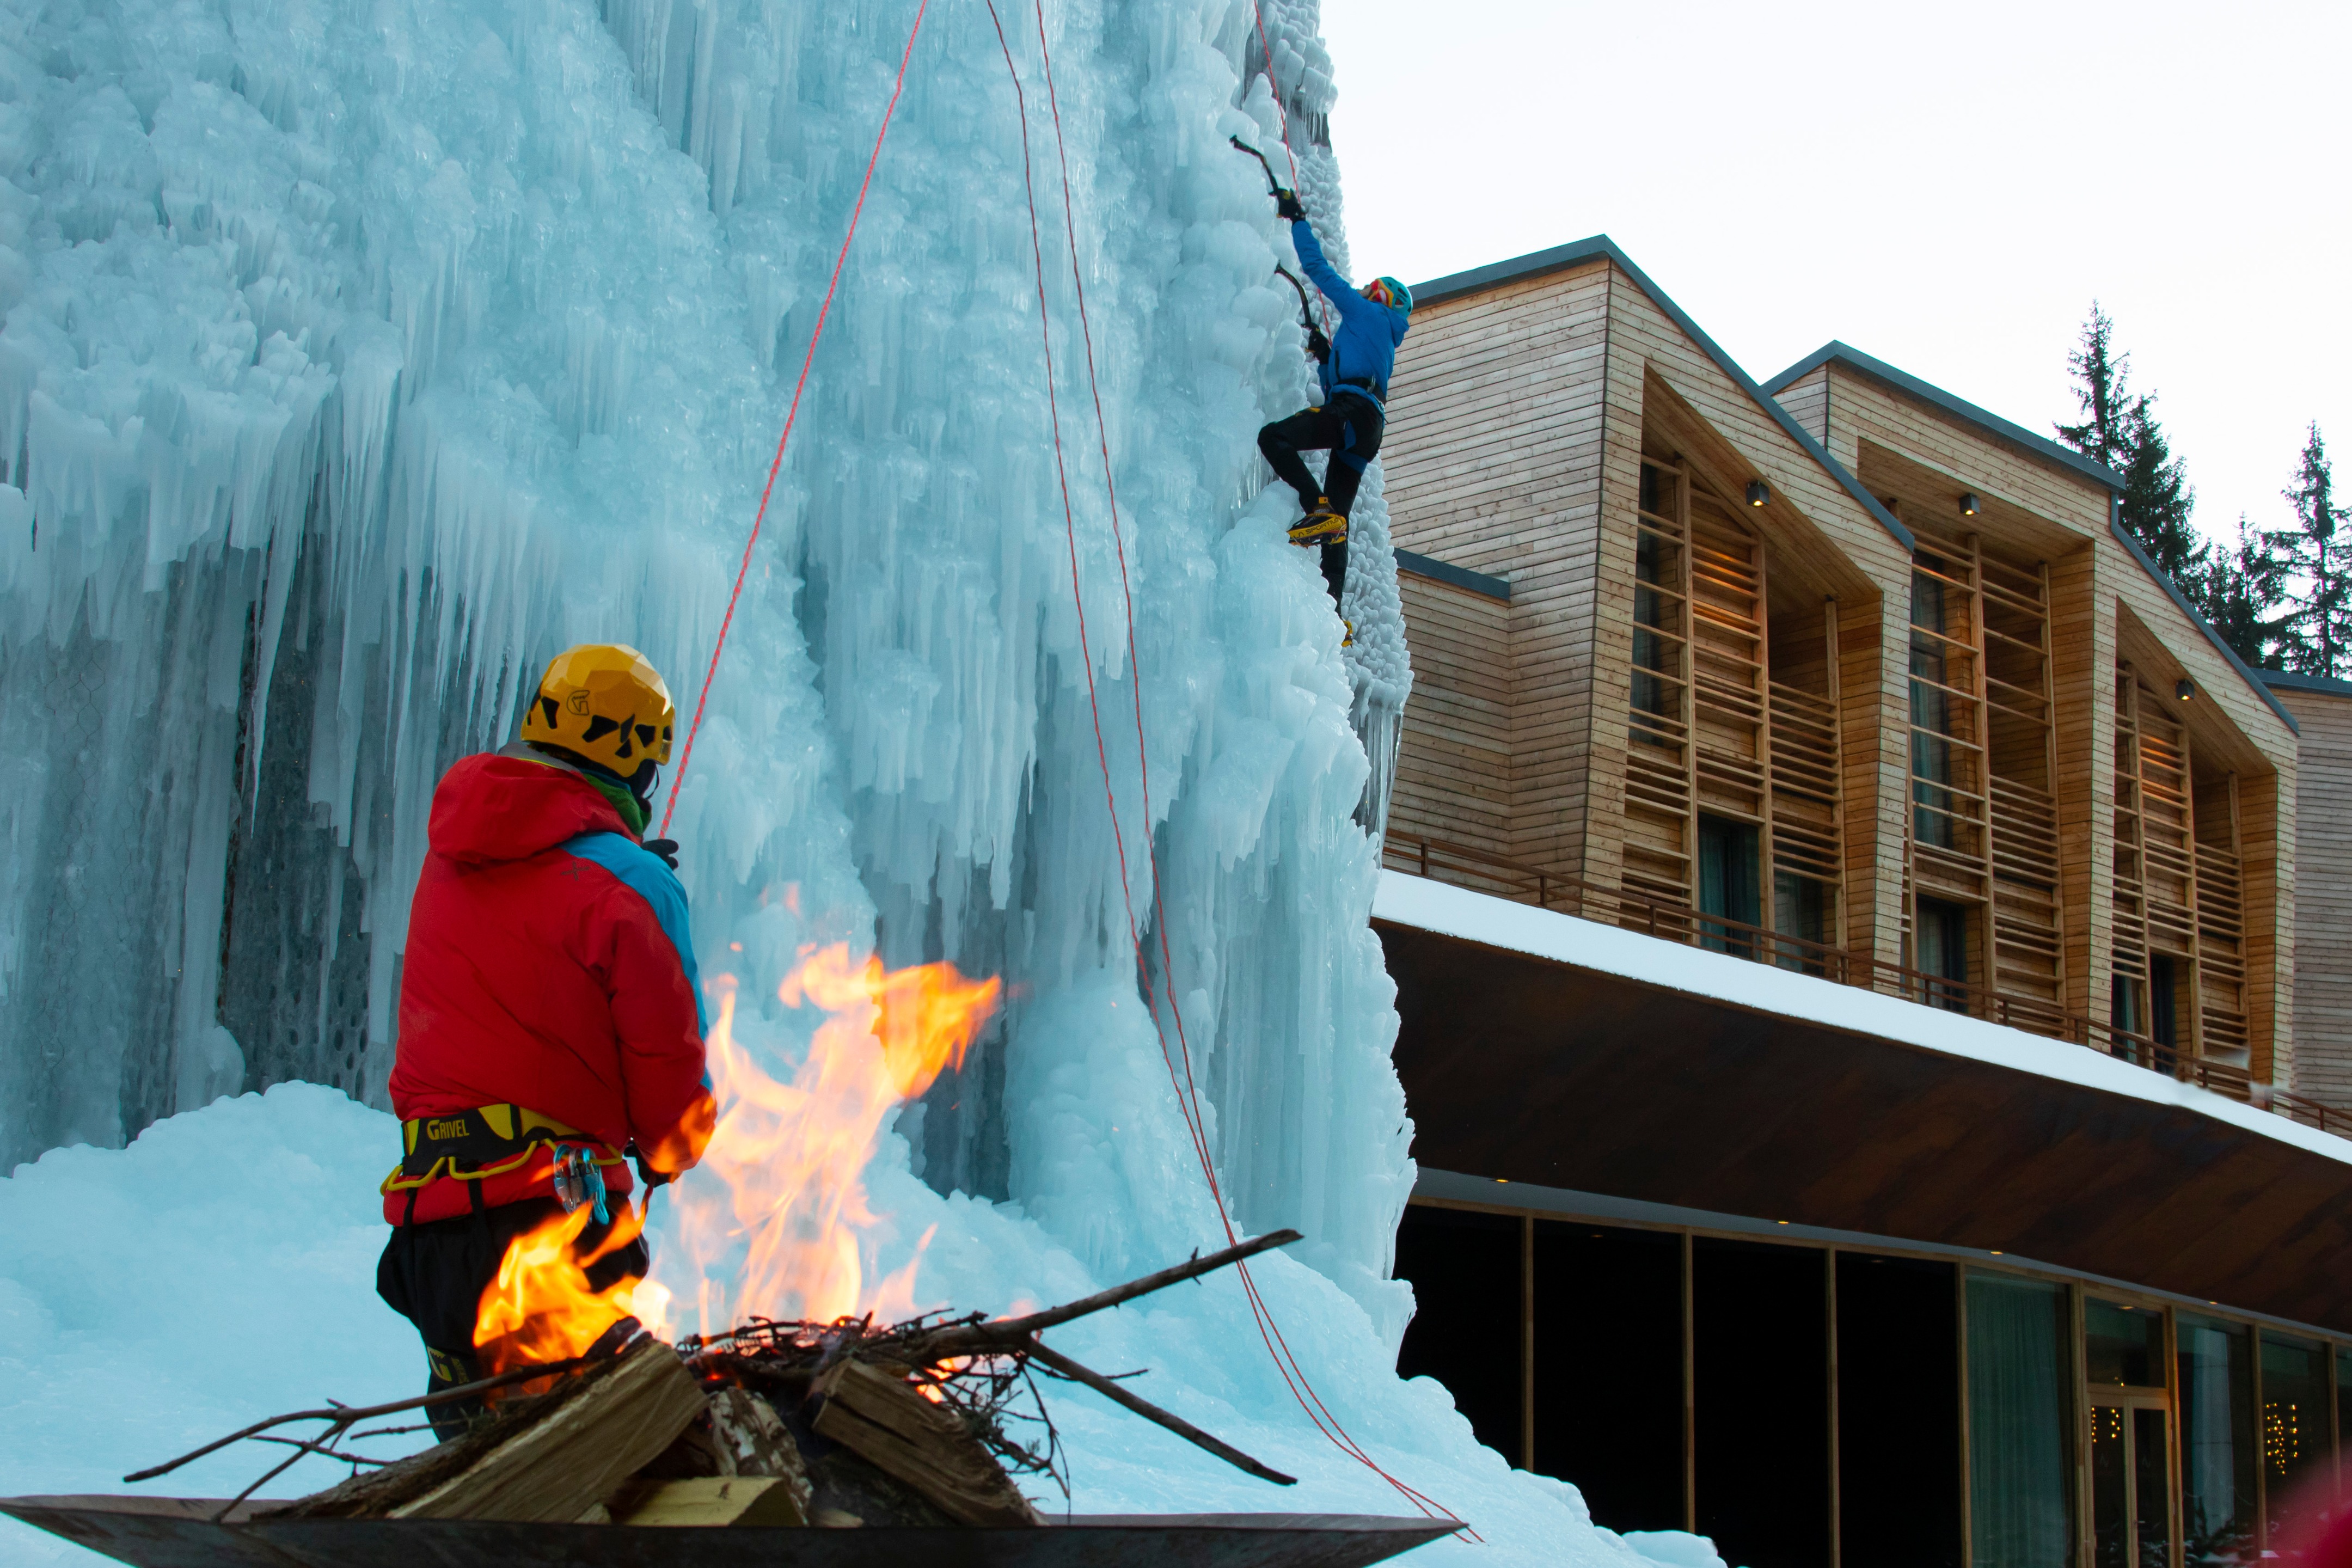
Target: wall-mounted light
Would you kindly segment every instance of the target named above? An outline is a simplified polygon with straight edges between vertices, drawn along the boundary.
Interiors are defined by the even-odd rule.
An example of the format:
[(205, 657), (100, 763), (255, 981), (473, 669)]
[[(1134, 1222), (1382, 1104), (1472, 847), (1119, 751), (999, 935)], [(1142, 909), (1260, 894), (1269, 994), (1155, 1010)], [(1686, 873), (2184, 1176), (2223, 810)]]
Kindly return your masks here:
[(1770, 493), (1765, 482), (1759, 479), (1749, 481), (1746, 490), (1746, 500), (1752, 508), (1761, 508), (1770, 500)]
[(1958, 513), (1965, 518), (1975, 517), (1979, 512), (1981, 504), (1977, 495), (1972, 492), (1964, 492), (1958, 498)]
[(2190, 700), (2196, 692), (2193, 684), (2189, 679), (2182, 679), (2176, 684), (2175, 696), (2179, 700), (2185, 703)]

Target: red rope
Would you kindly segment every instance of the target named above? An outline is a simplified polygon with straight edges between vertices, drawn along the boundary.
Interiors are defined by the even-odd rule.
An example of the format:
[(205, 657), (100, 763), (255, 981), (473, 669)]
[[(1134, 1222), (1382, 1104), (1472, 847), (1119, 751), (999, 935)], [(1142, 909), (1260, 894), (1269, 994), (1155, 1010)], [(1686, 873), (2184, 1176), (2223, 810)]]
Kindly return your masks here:
[[(1114, 536), (1128, 614), (1128, 638), (1135, 700), (1139, 765), (1149, 833), (1150, 821), (1148, 758), (1140, 701), (1141, 673), (1136, 637), (1131, 583), (1118, 531), (1115, 485), (1093, 352), (1075, 231), (1075, 205), (1068, 181), (1067, 159), (1041, 0), (1034, 0), (1041, 51), (1056, 139), (1074, 280), (1103, 461)], [(1304, 1412), (1323, 1435), (1344, 1453), (1372, 1470), (1426, 1515), (1449, 1519), (1455, 1516), (1383, 1468), (1349, 1435), (1314, 1388), (1259, 1291), (1246, 1264), (1236, 1265), (1257, 1326), (1277, 1370)], [(1205, 1135), (1205, 1117), (1181, 1015), (1155, 852), (1147, 841), (1152, 883), (1153, 910), (1160, 950), (1169, 1010), (1177, 1029), (1181, 1077), (1176, 1056), (1170, 1053), (1165, 1032), (1158, 1029), (1157, 1007), (1153, 1008), (1155, 1027), (1179, 1105), (1229, 1243), (1239, 1239), (1222, 1192)], [(1123, 898), (1148, 1005), (1154, 999), (1142, 938), (1135, 921), (1122, 834), (1118, 830), (1089, 649), (1081, 649), (1087, 660), (1089, 699), (1120, 865)], [(1062, 458), (1057, 410), (1053, 415), (1057, 468), (1063, 489), (1066, 527), (1070, 530), (1074, 593), (1080, 593), (1080, 630), (1083, 644), (1084, 620), (1075, 542), (1075, 524)], [(998, 32), (1023, 113), (1024, 182), (1029, 178), (1025, 101), (999, 21)], [(1033, 184), (1028, 187), (1034, 247), (1036, 251), (1041, 318), (1046, 305)], [(1050, 346), (1048, 350), (1048, 405), (1053, 402)], [(1268, 49), (1268, 79), (1279, 100), (1279, 88), (1273, 76)], [(1263, 46), (1265, 37), (1262, 15), (1257, 19)], [(1289, 153), (1286, 114), (1285, 147)], [(992, 0), (989, 0), (992, 18), (996, 16)], [(1295, 154), (1290, 164), (1296, 181)], [(1480, 1539), (1465, 1526), (1471, 1539)]]
[(1055, 365), (1027, 125), (1025, 98), (993, 0), (986, 0), (1016, 94), (1023, 142), (1024, 185), (1031, 225), (1049, 414), (1056, 473), (1066, 517), (1066, 531), (1080, 644), (1080, 653), (1120, 878), (1123, 902), (1140, 967), (1141, 945), (1136, 938), (1129, 869), (1108, 757), (1087, 622), (1071, 496), (1055, 388)]
[(666, 837), (690, 760), (710, 689), (749, 570), (814, 361), (863, 209), (887, 132), (901, 96), (911, 55), (928, 8), (928, 0), (919, 0), (888, 102), (882, 117), (840, 251), (836, 257), (770, 468), (708, 669), (702, 682), (677, 772), (674, 775), (659, 832)]

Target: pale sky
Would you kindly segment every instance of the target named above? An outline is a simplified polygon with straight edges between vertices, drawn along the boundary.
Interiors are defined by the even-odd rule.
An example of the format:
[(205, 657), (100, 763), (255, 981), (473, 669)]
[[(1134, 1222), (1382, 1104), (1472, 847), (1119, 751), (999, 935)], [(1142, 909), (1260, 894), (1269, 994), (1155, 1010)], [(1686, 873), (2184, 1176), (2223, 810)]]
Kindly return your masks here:
[(2196, 524), (2210, 537), (2231, 537), (2241, 510), (2257, 525), (2286, 525), (2283, 499), (2308, 423), (2316, 418), (2352, 492), (2352, 5), (2183, 5), (2164, 0), (1968, 4), (1636, 4), (1620, 0), (1325, 0), (1322, 22), (1340, 94), (1332, 123), (1355, 268), (1415, 282), (1604, 231), (1759, 382), (1836, 338), (2041, 434), (2074, 413), (2064, 361), (2095, 296), (2197, 488)]

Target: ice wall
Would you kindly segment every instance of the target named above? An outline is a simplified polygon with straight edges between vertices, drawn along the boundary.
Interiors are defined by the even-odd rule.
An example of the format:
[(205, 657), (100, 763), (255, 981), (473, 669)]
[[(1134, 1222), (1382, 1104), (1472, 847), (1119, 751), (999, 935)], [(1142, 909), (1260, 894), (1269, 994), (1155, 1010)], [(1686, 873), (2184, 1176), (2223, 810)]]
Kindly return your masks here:
[[(431, 784), (448, 761), (509, 732), (518, 685), (566, 641), (619, 636), (643, 646), (685, 691), (706, 662), (734, 553), (914, 12), (910, 5), (457, 3), (148, 4), (0, 16), (0, 1160), (83, 1139), (104, 1143), (221, 1091), (299, 1077), (381, 1095), (404, 917)], [(1250, 437), (1311, 387), (1276, 259), (1292, 259), (1236, 131), (1284, 161), (1257, 16), (1240, 2), (1035, 9), (939, 5), (918, 47), (680, 811), (703, 932), (777, 964), (808, 923), (1009, 976), (1025, 1000), (974, 1065), (908, 1121), (919, 1165), (932, 1184), (1004, 1198), (1039, 1162), (1005, 1096), (1054, 1054), (1035, 1019), (1088, 994), (1107, 1012), (1132, 963), (1129, 910), (1172, 983), (1243, 1221), (1298, 1224), (1371, 1302), (1405, 1171), (1378, 953), (1363, 926), (1378, 824), (1407, 671), (1376, 474), (1359, 508), (1346, 657), (1305, 556), (1255, 548), (1284, 518), (1243, 510), (1265, 479)], [(1307, 197), (1345, 266), (1336, 164), (1319, 140), (1332, 87), (1309, 4), (1264, 10)], [(1057, 361), (1064, 463), (1054, 458), (1023, 156), (1024, 94)], [(1062, 200), (1064, 147), (1092, 344), (1081, 331)], [(1059, 479), (1067, 477), (1088, 637), (1081, 649)], [(1108, 445), (1121, 503), (1115, 543), (1100, 449)]]
[[(433, 782), (450, 759), (509, 735), (519, 692), (557, 647), (593, 637), (635, 642), (689, 696), (705, 667), (783, 408), (915, 11), (915, 0), (92, 0), (0, 12), (0, 1162), (78, 1141), (108, 1145), (180, 1109), (166, 1144), (231, 1151), (197, 1164), (258, 1214), (278, 1215), (243, 1143), (315, 1140), (317, 1118), (394, 1137), (381, 1114), (275, 1094), (263, 1112), (201, 1104), (223, 1090), (301, 1078), (381, 1098), (404, 919)], [(1223, 1239), (1180, 1103), (1197, 1086), (1201, 1129), (1241, 1228), (1296, 1225), (1309, 1241), (1259, 1273), (1302, 1363), (1361, 1442), (1486, 1530), (1498, 1561), (1625, 1561), (1563, 1486), (1519, 1478), (1475, 1443), (1441, 1388), (1390, 1375), (1410, 1295), (1384, 1276), (1412, 1173), (1389, 986), (1367, 921), (1406, 663), (1376, 471), (1359, 502), (1348, 653), (1311, 556), (1289, 548), (1251, 437), (1312, 386), (1260, 171), (1225, 144), (1292, 129), (1301, 188), (1345, 268), (1336, 163), (1318, 138), (1333, 89), (1311, 0), (1273, 0), (1245, 1), (932, 0), (677, 810), (703, 971), (740, 979), (739, 1040), (788, 1061), (803, 1025), (767, 999), (804, 944), (837, 940), (1006, 977), (1000, 1030), (898, 1125), (866, 1177), (884, 1219), (860, 1238), (880, 1270), (920, 1261), (920, 1296), (992, 1310), (1070, 1294)], [(1282, 1498), (1085, 1397), (1066, 1415), (1079, 1507), (1401, 1508), (1395, 1493), (1316, 1434), (1264, 1351), (1231, 1279), (1073, 1329), (1073, 1353), (1154, 1369), (1154, 1390), (1306, 1480)], [(134, 1237), (172, 1164), (156, 1148), (52, 1154), (24, 1200), (56, 1237)], [(89, 1332), (65, 1266), (16, 1284), (63, 1339)], [(356, 1153), (305, 1177), (309, 1206), (371, 1205)], [(408, 1341), (395, 1319), (320, 1310), (320, 1332), (366, 1335), (370, 1367)], [(128, 1448), (61, 1406), (26, 1427)], [(88, 1176), (113, 1228), (69, 1222)]]
[[(915, 11), (912, 5), (418, 0), (134, 4), (11, 9), (1, 22), (0, 403), (0, 1138), (6, 1158), (127, 1132), (229, 1089), (299, 1077), (381, 1094), (403, 931), (432, 784), (450, 758), (509, 734), (518, 690), (555, 647), (591, 637), (635, 642), (688, 692), (706, 662), (761, 472)], [(1235, 132), (1284, 158), (1256, 13), (1234, 0), (1041, 9), (940, 3), (920, 37), (677, 817), (708, 967), (766, 996), (803, 941), (836, 935), (1004, 975), (1017, 1002), (982, 1056), (906, 1121), (915, 1170), (937, 1188), (1018, 1202), (1103, 1272), (1196, 1246), (1215, 1228), (1178, 1121), (1162, 1043), (1189, 1058), (1237, 1222), (1305, 1230), (1307, 1257), (1394, 1333), (1406, 1300), (1382, 1276), (1410, 1173), (1386, 982), (1365, 920), (1377, 858), (1360, 723), (1380, 750), (1406, 679), (1376, 483), (1360, 514), (1350, 660), (1309, 558), (1281, 544), (1282, 493), (1262, 501), (1254, 428), (1309, 395), (1298, 327), (1271, 270), (1288, 243)], [(1315, 139), (1331, 89), (1310, 5), (1275, 5), (1263, 17), (1309, 200), (1345, 264), (1334, 162)], [(1135, 976), (1139, 931), (1163, 1015), (1144, 1016)], [(1060, 376), (1046, 384), (1038, 247)]]

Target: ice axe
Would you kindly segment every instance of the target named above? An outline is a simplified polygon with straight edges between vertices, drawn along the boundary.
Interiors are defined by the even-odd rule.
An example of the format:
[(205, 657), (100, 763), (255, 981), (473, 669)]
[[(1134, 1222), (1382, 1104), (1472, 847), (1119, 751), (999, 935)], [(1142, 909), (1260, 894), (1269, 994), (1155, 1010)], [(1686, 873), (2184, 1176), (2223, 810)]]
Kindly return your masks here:
[[(1320, 363), (1328, 363), (1329, 341), (1315, 320), (1311, 303), (1301, 280), (1287, 269), (1277, 263), (1276, 270), (1293, 289), (1299, 298), (1302, 325), (1309, 334), (1308, 352)], [(1269, 194), (1280, 198), (1283, 190), (1265, 155), (1259, 150), (1244, 142), (1236, 135), (1229, 135), (1229, 142), (1235, 149), (1251, 156), (1259, 163), (1268, 181)]]
[(1241, 140), (1237, 135), (1229, 135), (1229, 142), (1236, 149), (1255, 158), (1265, 171), (1269, 184), (1269, 194), (1278, 195), (1282, 189), (1270, 163), (1262, 152)]

